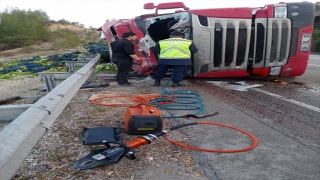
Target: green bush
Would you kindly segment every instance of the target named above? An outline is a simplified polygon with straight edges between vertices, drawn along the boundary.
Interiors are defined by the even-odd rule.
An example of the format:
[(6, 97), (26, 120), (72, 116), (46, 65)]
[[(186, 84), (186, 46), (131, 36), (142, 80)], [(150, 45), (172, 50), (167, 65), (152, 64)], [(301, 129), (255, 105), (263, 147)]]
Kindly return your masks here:
[(312, 52), (320, 52), (320, 23), (318, 22), (317, 21), (314, 25), (314, 27), (312, 35), (312, 44), (311, 48)]
[(40, 41), (48, 41), (47, 36), (48, 37), (50, 33), (45, 27), (49, 19), (48, 15), (44, 12), (40, 10), (31, 11), (31, 10), (25, 11), (27, 10), (20, 10), (16, 8), (10, 9), (5, 9), (2, 15), (2, 20), (0, 28), (0, 40), (1, 38), (0, 47), (0, 51), (17, 48), (34, 44)]

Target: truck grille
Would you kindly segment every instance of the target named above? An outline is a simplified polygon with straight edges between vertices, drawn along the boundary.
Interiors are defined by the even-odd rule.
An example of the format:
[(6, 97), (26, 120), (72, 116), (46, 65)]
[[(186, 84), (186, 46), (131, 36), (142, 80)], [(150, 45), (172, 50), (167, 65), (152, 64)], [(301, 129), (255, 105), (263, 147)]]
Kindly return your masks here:
[(261, 63), (263, 60), (264, 51), (265, 43), (266, 29), (262, 23), (256, 23), (256, 28), (255, 26), (256, 31), (255, 32), (256, 36), (256, 40), (255, 49), (256, 47), (255, 54), (255, 62), (257, 63)]
[[(244, 23), (239, 24), (238, 32), (236, 35), (236, 30), (234, 25), (232, 23), (228, 23), (227, 25), (226, 32), (226, 36), (225, 40), (226, 44), (225, 55), (225, 66), (230, 66), (233, 61), (234, 57), (236, 60), (236, 66), (240, 66), (244, 63), (245, 59), (245, 54), (247, 46), (247, 37), (248, 39), (247, 33), (248, 29)], [(223, 39), (223, 29), (221, 25), (222, 24), (216, 23), (215, 26), (216, 32), (215, 30), (214, 45), (214, 67), (218, 67), (223, 61), (222, 57), (223, 53), (222, 49)], [(238, 36), (238, 40), (236, 45), (235, 43), (235, 37)], [(235, 50), (235, 46), (237, 50), (235, 54)]]
[(211, 22), (215, 20), (214, 27), (214, 41), (213, 52), (214, 52), (213, 59), (213, 65), (215, 69), (223, 70), (224, 69), (246, 69), (246, 68), (249, 46), (251, 24), (251, 20), (242, 20), (234, 19), (236, 20), (228, 19), (210, 19)]
[(201, 73), (209, 72), (214, 71), (221, 71), (239, 69), (247, 69), (247, 62), (249, 50), (250, 41), (251, 27), (252, 19), (236, 19), (216, 18), (212, 18), (199, 16), (192, 14), (193, 40), (198, 48), (198, 55), (194, 56), (194, 75)]
[(192, 14), (193, 40), (199, 50), (197, 56), (194, 56), (194, 75), (207, 72), (215, 71), (238, 70), (247, 70), (248, 66), (255, 68), (286, 65), (288, 59), (291, 33), (291, 23), (290, 19), (284, 18), (257, 18), (253, 23), (251, 19), (237, 19), (215, 18), (202, 17)]
[[(256, 37), (255, 50), (254, 63), (253, 67), (262, 67), (281, 66), (286, 64), (288, 59), (290, 45), (291, 27), (291, 23), (290, 19), (282, 18), (271, 18), (267, 19), (256, 19), (256, 28), (255, 33)], [(261, 48), (262, 45), (267, 48)], [(266, 31), (268, 33), (264, 35)]]

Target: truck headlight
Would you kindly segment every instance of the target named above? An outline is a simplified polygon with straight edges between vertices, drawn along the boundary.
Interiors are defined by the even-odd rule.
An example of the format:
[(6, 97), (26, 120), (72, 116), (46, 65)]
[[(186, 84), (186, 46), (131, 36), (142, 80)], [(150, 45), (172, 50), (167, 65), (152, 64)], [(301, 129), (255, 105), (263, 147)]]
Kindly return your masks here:
[(281, 67), (270, 67), (270, 71), (269, 75), (279, 75), (281, 70)]
[(274, 17), (277, 18), (286, 18), (287, 16), (287, 7), (285, 6), (277, 6), (279, 7), (275, 7), (274, 10)]

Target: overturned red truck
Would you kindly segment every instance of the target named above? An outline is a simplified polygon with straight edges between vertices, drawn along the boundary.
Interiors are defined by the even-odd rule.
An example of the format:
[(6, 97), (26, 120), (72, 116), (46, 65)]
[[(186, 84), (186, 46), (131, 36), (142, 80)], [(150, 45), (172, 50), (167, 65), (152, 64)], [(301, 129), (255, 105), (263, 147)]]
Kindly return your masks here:
[[(155, 9), (155, 13), (142, 15), (128, 20), (116, 20), (105, 23), (102, 27), (103, 32), (109, 44), (121, 38), (123, 33), (130, 31), (136, 33), (138, 38), (134, 43), (137, 55), (144, 61), (142, 65), (134, 65), (133, 69), (142, 74), (150, 74), (156, 66), (157, 62), (152, 50), (158, 40), (169, 38), (170, 30), (177, 30), (185, 33), (185, 38), (193, 40), (199, 51), (192, 56), (192, 65), (187, 67), (186, 76), (201, 78), (260, 76), (264, 77), (273, 76), (299, 76), (305, 73), (310, 52), (311, 37), (312, 33), (315, 13), (315, 4), (308, 2), (304, 2), (269, 4), (261, 8), (219, 8), (191, 10), (181, 2), (173, 2), (171, 3), (161, 3), (156, 6), (152, 3), (148, 3), (144, 5), (144, 9)], [(158, 11), (167, 9), (184, 9), (182, 10), (177, 10), (173, 13), (159, 14)]]

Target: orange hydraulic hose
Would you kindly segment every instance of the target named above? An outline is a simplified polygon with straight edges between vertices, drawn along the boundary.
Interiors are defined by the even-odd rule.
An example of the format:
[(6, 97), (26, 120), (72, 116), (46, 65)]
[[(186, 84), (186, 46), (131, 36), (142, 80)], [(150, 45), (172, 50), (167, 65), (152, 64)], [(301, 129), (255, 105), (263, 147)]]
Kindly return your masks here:
[[(105, 106), (112, 106), (125, 107), (132, 106), (140, 104), (147, 104), (155, 100), (156, 99), (160, 98), (160, 95), (158, 94), (142, 94), (144, 95), (132, 96), (105, 96), (94, 98), (90, 101), (94, 104)], [(129, 100), (133, 103), (120, 103), (122, 104), (116, 103), (106, 103), (98, 102), (104, 99), (131, 99)], [(164, 96), (163, 98), (167, 100), (163, 102), (159, 102), (158, 104), (162, 104), (171, 103), (175, 101), (176, 101), (176, 97), (172, 96)]]
[[(106, 106), (119, 106), (123, 107), (132, 106), (139, 104), (145, 104), (151, 101), (150, 99), (155, 99), (160, 97), (160, 95), (146, 95), (142, 96), (104, 96), (95, 98), (90, 101), (94, 104)], [(102, 100), (104, 99), (130, 99), (132, 103), (128, 104), (122, 103), (123, 104), (109, 103), (103, 103), (98, 101)]]
[(175, 141), (167, 136), (168, 135), (164, 135), (164, 138), (168, 140), (170, 142), (178, 146), (179, 146), (190, 149), (200, 151), (208, 152), (225, 153), (231, 153), (242, 152), (250, 150), (254, 148), (258, 145), (258, 142), (256, 138), (251, 134), (250, 133), (243, 130), (242, 129), (231, 126), (228, 125), (211, 122), (197, 122), (197, 124), (204, 124), (220, 126), (225, 127), (232, 129), (233, 129), (242, 133), (245, 134), (251, 138), (253, 142), (252, 145), (246, 148), (232, 150), (228, 150), (210, 149), (200, 148), (186, 145)]

